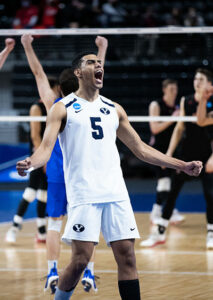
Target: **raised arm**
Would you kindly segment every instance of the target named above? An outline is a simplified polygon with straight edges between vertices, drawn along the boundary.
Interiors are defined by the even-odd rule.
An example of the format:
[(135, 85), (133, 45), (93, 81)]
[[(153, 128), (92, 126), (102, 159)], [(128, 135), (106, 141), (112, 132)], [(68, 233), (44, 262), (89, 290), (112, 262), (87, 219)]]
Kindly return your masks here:
[(189, 175), (198, 176), (202, 168), (202, 162), (185, 162), (168, 156), (164, 154), (149, 146), (142, 141), (139, 136), (130, 124), (127, 116), (125, 112), (121, 106), (115, 103), (119, 118), (119, 127), (117, 131), (117, 136), (139, 159), (149, 163), (163, 167), (171, 168), (179, 170), (184, 172)]
[(61, 127), (62, 126), (62, 122), (66, 117), (66, 109), (64, 105), (64, 104), (59, 102), (54, 105), (53, 106), (49, 112), (47, 119), (46, 129), (45, 130), (43, 139), (39, 147), (31, 157), (29, 157), (22, 161), (17, 162), (16, 167), (19, 174), (19, 175), (24, 176), (26, 175), (26, 170), (30, 169), (32, 166), (35, 170), (36, 169), (46, 164), (49, 159), (56, 141), (58, 135)]
[(0, 69), (2, 68), (9, 54), (14, 48), (15, 44), (15, 40), (11, 38), (7, 38), (6, 40), (5, 38), (5, 47), (0, 53)]
[[(173, 133), (171, 137), (170, 143), (167, 151), (167, 155), (172, 156), (173, 156), (174, 153), (182, 137), (185, 127), (184, 122), (178, 122), (175, 127)], [(185, 116), (185, 111), (184, 106), (185, 98), (183, 97), (181, 98), (180, 107), (180, 116)]]
[(106, 53), (108, 45), (108, 40), (105, 38), (101, 36), (97, 36), (95, 42), (95, 43), (98, 48), (98, 52), (97, 57), (102, 61), (102, 65), (104, 65), (105, 61)]
[(32, 72), (35, 78), (39, 94), (45, 106), (47, 111), (49, 111), (49, 110), (53, 104), (55, 99), (57, 98), (57, 96), (51, 88), (46, 74), (45, 73), (42, 66), (37, 57), (32, 46), (33, 38), (30, 34), (24, 34), (21, 38), (21, 42), (24, 48), (27, 59)]
[[(155, 122), (151, 121), (150, 124), (150, 129), (152, 133), (153, 134), (155, 135), (163, 131), (173, 124), (174, 123), (173, 121), (165, 122)], [(152, 101), (149, 106), (149, 116), (160, 116), (160, 108), (159, 104), (155, 101)]]

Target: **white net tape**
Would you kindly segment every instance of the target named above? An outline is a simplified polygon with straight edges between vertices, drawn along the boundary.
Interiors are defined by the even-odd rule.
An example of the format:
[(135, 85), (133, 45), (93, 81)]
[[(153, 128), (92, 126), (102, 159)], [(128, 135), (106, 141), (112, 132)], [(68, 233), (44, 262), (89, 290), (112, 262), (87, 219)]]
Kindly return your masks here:
[(0, 32), (0, 36), (9, 36), (7, 35), (18, 36), (27, 33), (34, 35), (101, 35), (130, 35), (153, 34), (181, 34), (192, 33), (190, 34), (197, 33), (213, 33), (213, 27), (209, 26), (209, 27), (205, 26), (201, 27), (178, 27), (171, 26), (167, 27), (143, 28), (81, 28), (59, 29), (5, 29), (7, 30), (1, 29)]

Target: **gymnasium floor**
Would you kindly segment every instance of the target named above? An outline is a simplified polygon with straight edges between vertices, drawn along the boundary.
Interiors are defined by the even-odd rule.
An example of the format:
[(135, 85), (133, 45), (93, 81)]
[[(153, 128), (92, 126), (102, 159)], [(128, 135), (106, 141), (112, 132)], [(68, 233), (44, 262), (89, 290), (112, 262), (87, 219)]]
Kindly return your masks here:
[[(213, 299), (213, 251), (206, 251), (205, 246), (206, 231), (205, 214), (201, 213), (187, 213), (185, 222), (178, 227), (171, 226), (168, 233), (168, 237), (166, 245), (162, 245), (152, 249), (141, 249), (139, 245), (140, 240), (136, 240), (136, 251), (137, 263), (141, 287), (142, 300), (178, 300), (182, 299), (205, 300)], [(42, 299), (46, 300), (53, 299), (53, 296), (44, 294), (43, 290), (45, 283), (44, 277), (47, 271), (46, 254), (45, 245), (37, 245), (34, 240), (36, 229), (35, 220), (28, 220), (24, 223), (23, 228), (18, 237), (17, 244), (13, 246), (7, 245), (4, 241), (5, 233), (9, 227), (9, 223), (4, 221), (11, 220), (23, 191), (1, 191), (0, 194), (0, 246), (0, 280), (1, 284), (0, 295), (0, 300), (25, 300)], [(99, 299), (104, 300), (120, 300), (117, 285), (116, 265), (114, 261), (111, 249), (106, 246), (101, 236), (100, 243), (97, 247), (95, 266), (95, 272), (100, 278), (97, 284), (99, 289), (98, 294), (92, 293), (87, 294), (83, 290), (80, 283), (71, 299), (76, 300)], [(147, 213), (137, 213), (135, 214), (140, 233), (143, 239), (147, 238), (150, 229), (149, 216)], [(61, 255), (59, 263), (60, 272), (70, 259), (70, 250), (68, 246), (61, 244)], [(191, 194), (184, 194), (180, 202), (187, 198), (195, 208), (198, 202), (203, 203), (202, 196), (198, 193), (193, 194), (191, 189)], [(139, 196), (137, 186), (130, 182), (128, 185), (129, 190), (133, 189), (136, 193), (133, 198), (134, 206), (138, 207), (137, 201)], [(26, 216), (29, 218), (33, 216), (35, 212), (35, 202), (30, 207)], [(148, 202), (151, 207), (150, 200), (143, 196), (144, 203)], [(146, 185), (145, 193), (149, 193), (148, 185)], [(150, 197), (154, 200), (154, 194)]]
[[(213, 251), (205, 251), (205, 216), (202, 214), (186, 214), (187, 219), (185, 223), (178, 227), (170, 227), (167, 244), (151, 249), (140, 249), (139, 244), (139, 240), (136, 241), (136, 249), (137, 263), (141, 286), (142, 300), (155, 300), (159, 299), (164, 300), (168, 299), (172, 300), (189, 299), (203, 300), (212, 299), (213, 291)], [(46, 258), (45, 245), (38, 245), (34, 242), (35, 228), (35, 222), (31, 221), (25, 223), (15, 246), (9, 246), (5, 244), (4, 239), (5, 233), (9, 226), (5, 224), (0, 226), (0, 239), (1, 243), (0, 252), (0, 279), (1, 285), (0, 300), (13, 300), (54, 299), (50, 294), (46, 295), (42, 292), (46, 280), (41, 280), (46, 274)], [(111, 249), (106, 247), (102, 237), (97, 248), (95, 266), (96, 273), (100, 278), (98, 285), (99, 290), (97, 294), (92, 293), (86, 294), (83, 290), (81, 284), (79, 284), (72, 299), (75, 300), (100, 299), (105, 300), (119, 300), (120, 298), (118, 293), (117, 284), (116, 266), (112, 254)], [(148, 214), (144, 213), (136, 213), (136, 217), (139, 228), (143, 238), (147, 237), (149, 230)], [(59, 262), (60, 270), (66, 265), (70, 258), (70, 250), (68, 246), (61, 244), (61, 257)]]

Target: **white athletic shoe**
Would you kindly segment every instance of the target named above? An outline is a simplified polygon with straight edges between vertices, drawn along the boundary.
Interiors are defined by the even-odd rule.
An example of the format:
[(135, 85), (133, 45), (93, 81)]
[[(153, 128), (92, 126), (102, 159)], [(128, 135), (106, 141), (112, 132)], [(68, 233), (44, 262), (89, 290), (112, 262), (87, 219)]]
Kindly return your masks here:
[(6, 235), (5, 240), (7, 243), (16, 243), (16, 239), (18, 231), (18, 228), (16, 228), (13, 226), (7, 231)]
[(213, 232), (211, 231), (210, 230), (207, 234), (206, 247), (208, 249), (213, 249)]
[(151, 231), (151, 233), (148, 239), (141, 242), (140, 245), (142, 247), (154, 247), (158, 245), (163, 244), (166, 242), (166, 234), (164, 233), (165, 234), (160, 234), (158, 230), (158, 226), (157, 225), (153, 226), (153, 227)]
[(151, 223), (156, 224), (158, 223), (156, 222), (160, 219), (158, 218), (161, 218), (162, 210), (162, 206), (158, 205), (159, 204), (154, 204), (152, 208), (152, 210), (150, 214), (150, 219)]
[(174, 209), (172, 215), (170, 219), (170, 224), (175, 225), (182, 223), (184, 220), (185, 222), (185, 216), (181, 215), (177, 209)]

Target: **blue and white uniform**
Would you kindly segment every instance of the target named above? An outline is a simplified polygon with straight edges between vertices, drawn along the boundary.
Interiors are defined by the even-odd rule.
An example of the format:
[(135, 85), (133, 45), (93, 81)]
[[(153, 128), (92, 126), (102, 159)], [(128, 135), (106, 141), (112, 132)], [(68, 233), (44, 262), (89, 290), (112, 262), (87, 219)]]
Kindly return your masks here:
[[(47, 168), (46, 171), (48, 184), (47, 195), (47, 206), (46, 210), (49, 217), (59, 217), (66, 214), (67, 204), (66, 192), (64, 178), (63, 163), (63, 159), (62, 152), (60, 147), (59, 140), (57, 139), (50, 158), (47, 164)], [(56, 103), (62, 99), (58, 98), (54, 103)]]
[(116, 132), (119, 125), (119, 120), (115, 106), (112, 101), (102, 96), (91, 102), (78, 97), (73, 93), (61, 100), (67, 110), (67, 120), (65, 128), (59, 135), (59, 139), (63, 155), (63, 159), (66, 189), (69, 206), (68, 219), (64, 234), (62, 239), (69, 244), (73, 239), (88, 241), (98, 242), (101, 229), (107, 242), (123, 239), (140, 237), (138, 232), (125, 183), (120, 165), (120, 159), (116, 144)]

